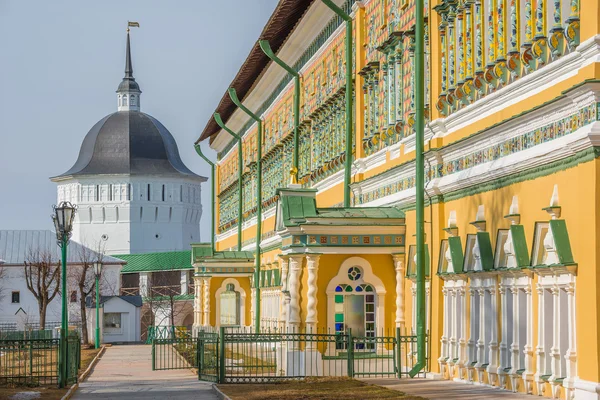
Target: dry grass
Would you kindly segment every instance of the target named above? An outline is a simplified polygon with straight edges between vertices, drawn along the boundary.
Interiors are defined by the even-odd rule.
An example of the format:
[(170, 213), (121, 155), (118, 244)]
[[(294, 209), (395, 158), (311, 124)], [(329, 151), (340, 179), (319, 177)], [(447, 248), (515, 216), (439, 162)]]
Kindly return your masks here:
[(287, 381), (279, 383), (263, 384), (230, 384), (218, 385), (219, 388), (233, 400), (275, 400), (279, 399), (294, 400), (362, 400), (380, 399), (425, 400), (421, 397), (408, 395), (401, 392), (347, 378), (308, 378), (301, 381)]
[[(66, 393), (70, 387), (62, 389), (58, 389), (56, 385), (45, 385), (47, 386), (35, 387), (12, 387), (0, 386), (0, 400), (11, 400), (16, 394), (27, 392), (39, 392), (41, 396), (38, 398), (46, 400), (60, 400)], [(78, 374), (81, 375), (86, 370), (100, 350), (101, 349), (88, 348), (90, 349), (82, 348), (81, 361), (81, 367)]]

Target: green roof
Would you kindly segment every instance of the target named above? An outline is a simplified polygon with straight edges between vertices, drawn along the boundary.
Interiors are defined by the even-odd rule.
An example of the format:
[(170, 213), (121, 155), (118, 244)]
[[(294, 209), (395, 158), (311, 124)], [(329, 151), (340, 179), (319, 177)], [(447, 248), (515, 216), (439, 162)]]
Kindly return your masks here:
[(121, 273), (126, 273), (149, 272), (155, 271), (178, 270), (193, 269), (191, 262), (191, 250), (179, 251), (155, 253), (131, 254), (114, 256), (116, 257), (127, 262), (127, 263), (122, 269)]
[(193, 256), (194, 260), (202, 259), (207, 261), (214, 260), (254, 260), (254, 256), (253, 252), (249, 251), (217, 251), (213, 252), (210, 243), (193, 243), (192, 248)]
[(405, 218), (405, 214), (394, 207), (358, 207), (354, 208), (318, 208), (318, 218), (359, 218), (382, 219), (394, 218), (397, 219)]

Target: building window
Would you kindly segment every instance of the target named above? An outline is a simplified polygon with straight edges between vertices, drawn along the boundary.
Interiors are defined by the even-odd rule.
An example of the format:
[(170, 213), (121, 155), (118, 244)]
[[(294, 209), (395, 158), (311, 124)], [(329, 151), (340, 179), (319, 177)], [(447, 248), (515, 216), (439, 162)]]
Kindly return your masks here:
[(100, 201), (100, 190), (99, 185), (96, 185), (95, 192), (95, 200), (96, 202)]
[(165, 186), (163, 183), (162, 188), (162, 200), (164, 203), (165, 199)]
[(226, 284), (226, 290), (220, 294), (220, 325), (240, 325), (240, 296), (239, 292), (235, 291), (235, 287), (233, 283)]
[(106, 333), (120, 333), (122, 328), (122, 317), (121, 313), (103, 313), (104, 320), (103, 325)]
[(151, 186), (149, 183), (147, 186), (147, 200), (150, 201), (151, 199)]
[(127, 97), (125, 94), (122, 99), (122, 106), (127, 106)]
[(16, 304), (20, 303), (20, 292), (18, 291), (13, 291), (11, 297), (11, 302), (14, 304)]
[(136, 100), (135, 95), (131, 95), (130, 98), (130, 104), (131, 106), (135, 106), (136, 102)]
[(72, 291), (70, 294), (70, 302), (72, 303), (76, 303), (77, 301), (77, 293), (76, 291)]
[(109, 184), (109, 201), (113, 201), (113, 185), (111, 184)]
[(131, 200), (132, 198), (132, 185), (130, 184), (128, 184), (127, 189), (127, 200)]

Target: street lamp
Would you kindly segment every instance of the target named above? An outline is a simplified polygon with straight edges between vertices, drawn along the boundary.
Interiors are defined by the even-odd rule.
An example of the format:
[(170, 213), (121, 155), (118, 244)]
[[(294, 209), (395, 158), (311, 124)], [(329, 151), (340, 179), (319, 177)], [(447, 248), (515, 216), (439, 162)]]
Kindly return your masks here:
[(100, 337), (99, 316), (99, 307), (100, 303), (99, 296), (99, 279), (101, 275), (102, 266), (102, 262), (95, 262), (94, 265), (95, 282), (96, 292), (96, 317), (95, 340), (95, 347), (97, 350), (100, 346)]
[(68, 322), (67, 299), (67, 274), (66, 270), (67, 258), (67, 247), (72, 231), (73, 222), (77, 207), (69, 202), (63, 201), (57, 206), (53, 206), (53, 211), (52, 218), (55, 228), (58, 244), (61, 248), (62, 264), (61, 268), (62, 292), (62, 315), (60, 335), (60, 350), (59, 373), (59, 387), (63, 388), (66, 386), (68, 366), (67, 365), (67, 340)]

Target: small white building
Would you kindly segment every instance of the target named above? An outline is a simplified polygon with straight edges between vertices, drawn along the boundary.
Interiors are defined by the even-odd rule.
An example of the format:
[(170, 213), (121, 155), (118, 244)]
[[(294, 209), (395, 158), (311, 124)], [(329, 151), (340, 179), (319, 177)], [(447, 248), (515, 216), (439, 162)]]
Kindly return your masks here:
[[(102, 343), (115, 343), (140, 342), (141, 331), (140, 320), (141, 320), (142, 296), (101, 296), (100, 301), (100, 333)], [(96, 318), (95, 301), (95, 297), (88, 297), (87, 302), (88, 320), (88, 342), (93, 343), (95, 336)]]
[[(60, 266), (61, 258), (61, 250), (57, 243), (56, 234), (49, 230), (0, 230), (0, 257), (4, 262), (0, 267), (1, 271), (0, 282), (0, 324), (5, 327), (12, 326), (20, 330), (27, 326), (38, 329), (40, 319), (37, 299), (27, 286), (25, 271), (25, 263), (34, 263), (43, 261), (52, 265), (48, 270), (53, 271)], [(120, 290), (120, 275), (122, 267), (126, 262), (114, 257), (103, 255), (81, 244), (71, 240), (68, 245), (67, 260), (67, 274), (69, 293), (68, 303), (69, 307), (69, 322), (75, 324), (81, 320), (80, 311), (79, 293), (75, 282), (78, 272), (85, 263), (90, 264), (99, 260), (103, 265), (100, 286), (101, 294), (106, 295), (118, 295)], [(61, 293), (57, 293), (49, 303), (46, 312), (46, 328), (52, 328), (60, 325), (61, 317)], [(52, 292), (59, 281), (58, 277), (53, 279), (48, 278), (49, 288)], [(88, 271), (93, 275), (93, 266)]]

